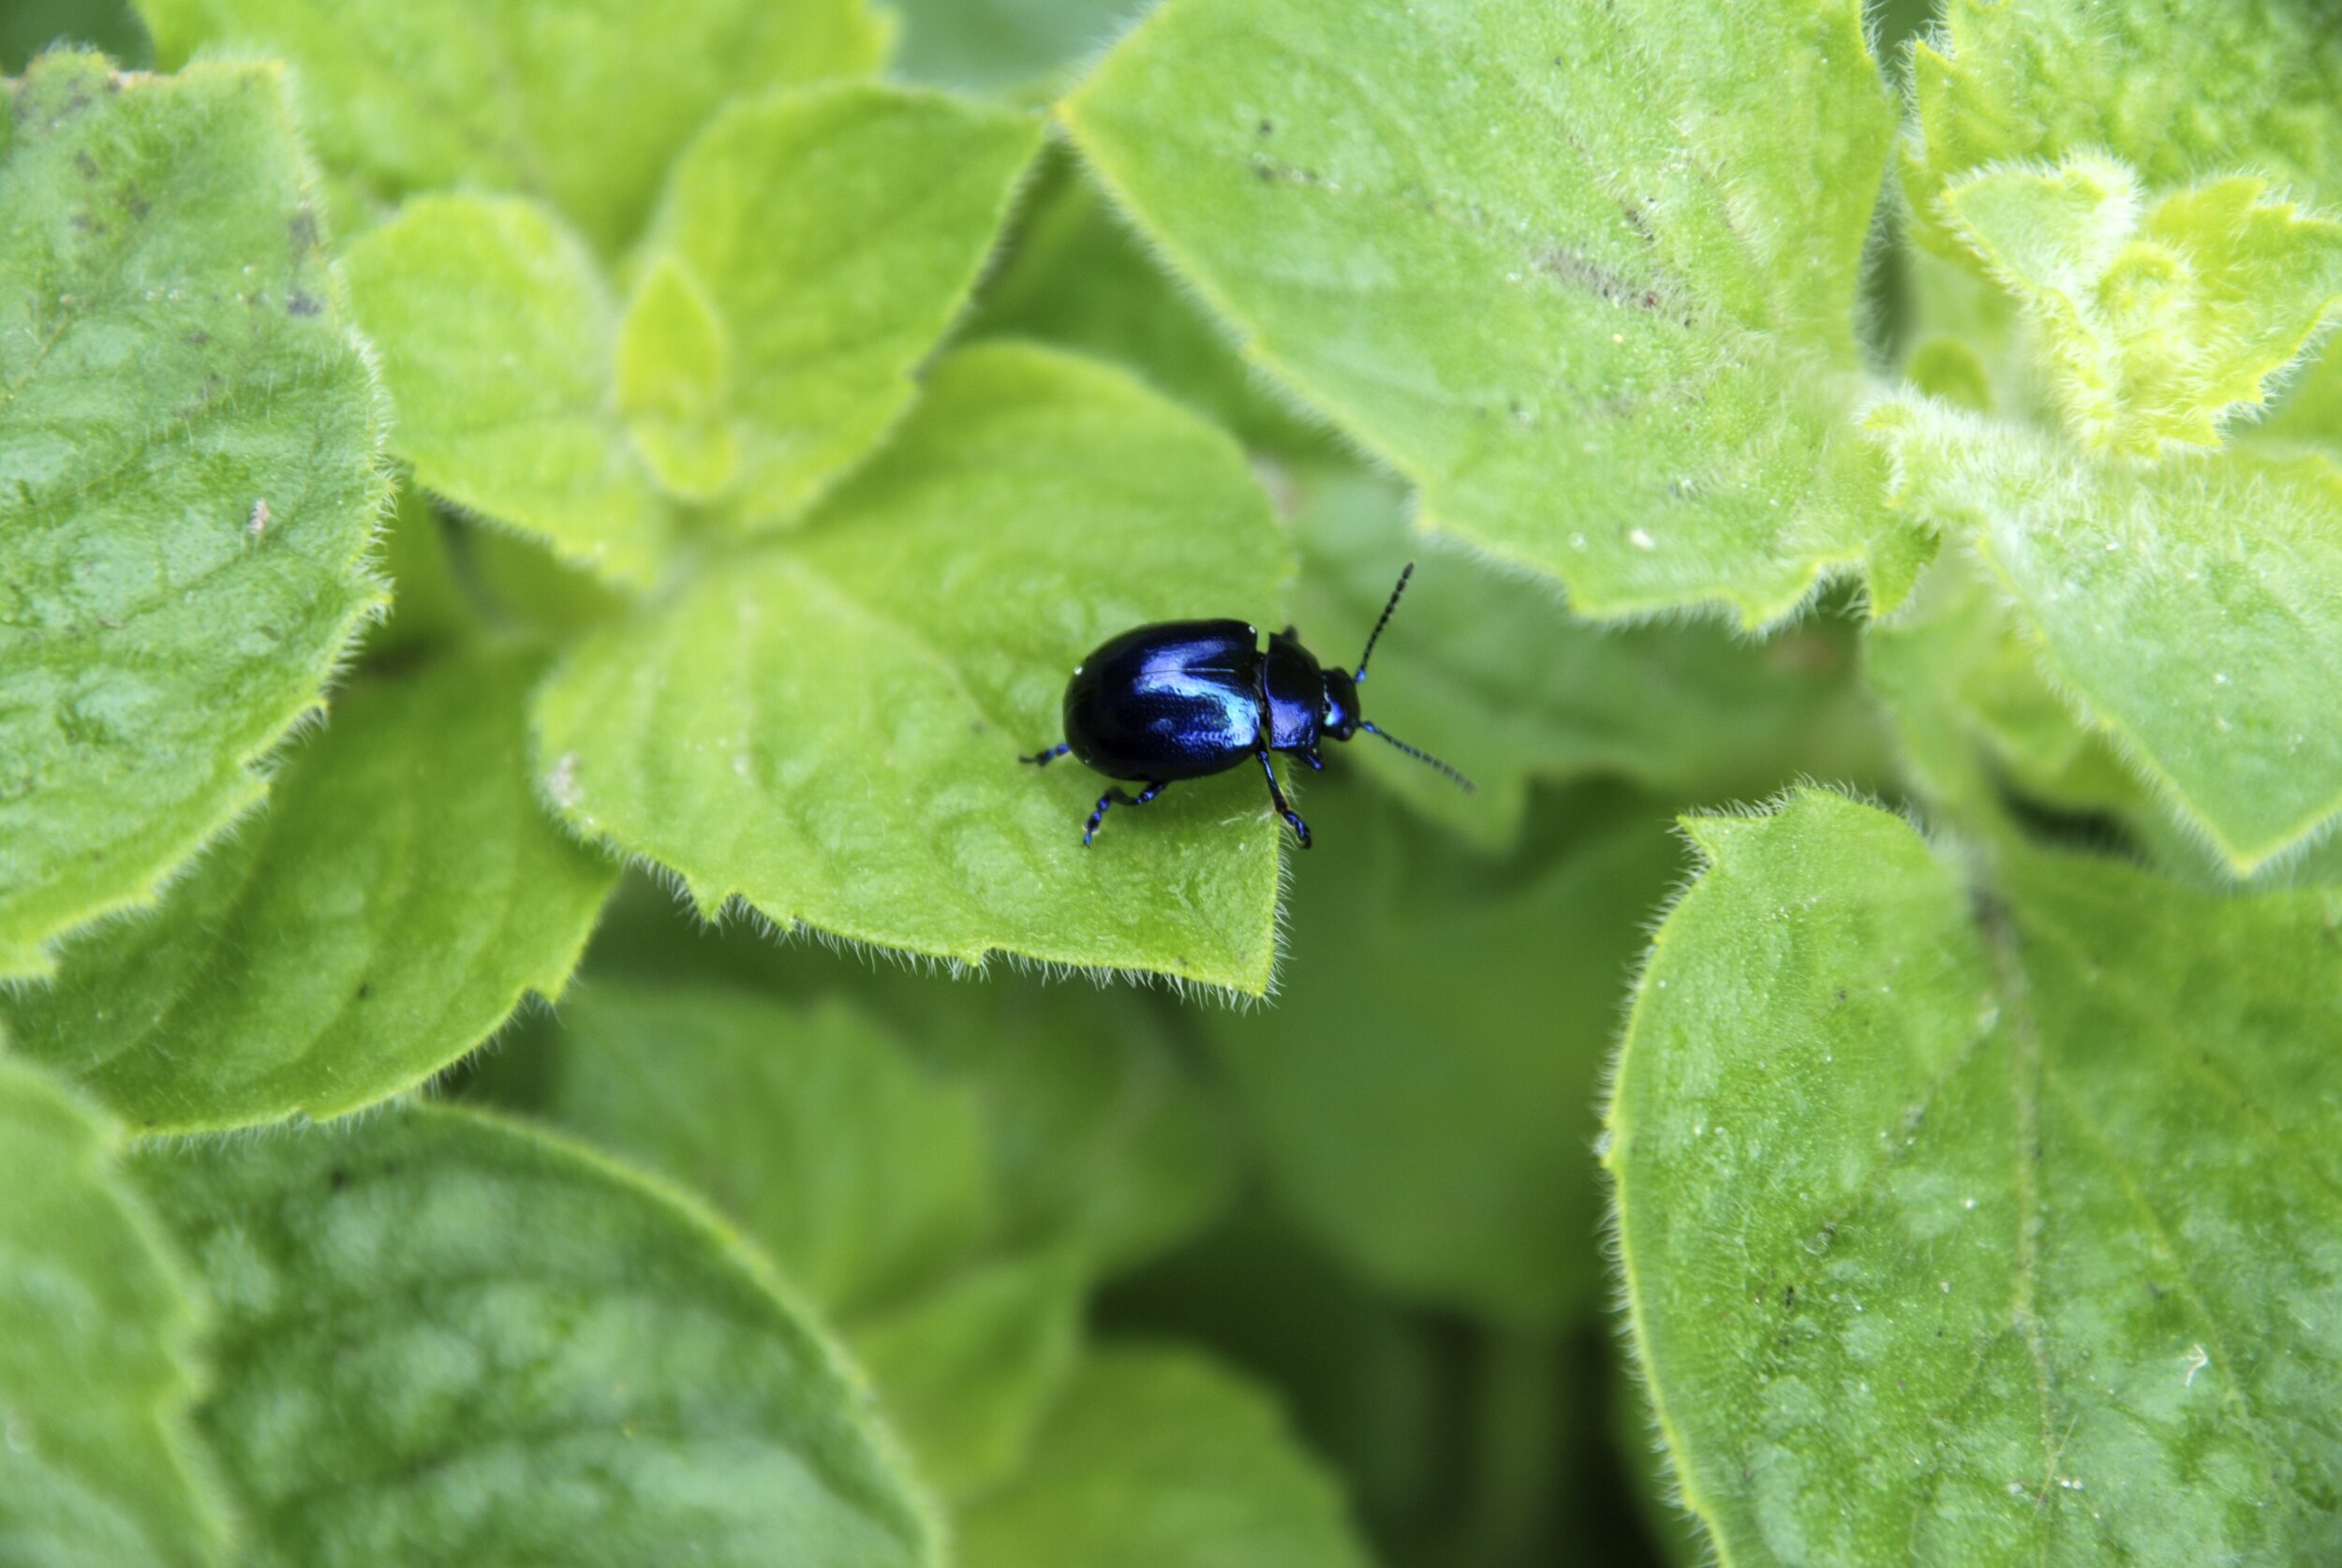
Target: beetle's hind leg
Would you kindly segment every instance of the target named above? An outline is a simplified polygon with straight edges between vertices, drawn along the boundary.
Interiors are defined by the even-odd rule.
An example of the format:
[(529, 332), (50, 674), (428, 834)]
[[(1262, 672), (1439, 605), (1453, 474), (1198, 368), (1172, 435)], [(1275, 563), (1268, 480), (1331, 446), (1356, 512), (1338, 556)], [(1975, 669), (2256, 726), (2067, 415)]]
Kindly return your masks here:
[(1312, 836), (1306, 823), (1289, 806), (1275, 777), (1268, 748), (1263, 747), (1256, 752), (1264, 771), (1274, 809), (1291, 827), (1297, 836), (1299, 847), (1305, 850), (1312, 848)]
[(1055, 760), (1070, 753), (1070, 744), (1060, 743), (1055, 747), (1032, 755), (1019, 755), (1018, 762), (1044, 767)]
[(1133, 806), (1145, 805), (1161, 795), (1168, 787), (1167, 781), (1149, 781), (1136, 797), (1130, 795), (1118, 786), (1110, 789), (1100, 798), (1087, 823), (1083, 836), (1084, 847), (1089, 847), (1094, 835), (1112, 806), (1117, 804)]

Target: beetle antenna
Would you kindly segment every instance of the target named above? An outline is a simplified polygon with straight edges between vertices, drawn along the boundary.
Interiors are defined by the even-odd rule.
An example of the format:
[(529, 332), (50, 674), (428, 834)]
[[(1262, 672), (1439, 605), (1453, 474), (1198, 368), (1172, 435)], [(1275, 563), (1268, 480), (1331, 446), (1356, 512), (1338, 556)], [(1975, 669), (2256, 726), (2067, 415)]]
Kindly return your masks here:
[(1367, 721), (1361, 721), (1359, 727), (1384, 740), (1408, 755), (1436, 769), (1468, 793), (1476, 792), (1476, 787), (1471, 779), (1437, 757), (1402, 741)]
[(1415, 564), (1411, 560), (1405, 566), (1369, 639), (1353, 678), (1356, 682), (1366, 681), (1368, 664), (1376, 643), (1391, 617), (1411, 577)]

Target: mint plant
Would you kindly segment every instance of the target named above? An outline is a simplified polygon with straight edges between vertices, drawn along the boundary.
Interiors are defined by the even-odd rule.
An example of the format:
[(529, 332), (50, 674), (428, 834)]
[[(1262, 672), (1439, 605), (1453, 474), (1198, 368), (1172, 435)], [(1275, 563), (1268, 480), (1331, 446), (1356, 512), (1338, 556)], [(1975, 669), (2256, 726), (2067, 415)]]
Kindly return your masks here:
[[(1557, 1561), (2316, 1563), (2341, 1557), (2342, 1215), (2342, 24), (2313, 0), (1158, 0), (436, 3), (46, 0), (0, 25), (0, 1561), (29, 1565), (776, 1562), (817, 1568), (1516, 1567)], [(1399, 756), (1349, 755), (1295, 779), (1319, 848), (1293, 856), (1249, 776), (1186, 786), (1084, 849), (1091, 779), (1032, 768), (1076, 659), (1141, 622), (1223, 614), (1357, 646), (1403, 558), (1419, 568), (1366, 694), (1374, 713), (1480, 778), (1466, 798)]]

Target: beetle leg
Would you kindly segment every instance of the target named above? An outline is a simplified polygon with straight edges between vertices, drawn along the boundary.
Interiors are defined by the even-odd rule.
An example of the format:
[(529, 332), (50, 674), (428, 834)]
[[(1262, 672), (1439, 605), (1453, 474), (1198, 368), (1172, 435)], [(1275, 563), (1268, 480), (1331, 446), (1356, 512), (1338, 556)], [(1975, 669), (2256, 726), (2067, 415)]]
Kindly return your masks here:
[(1321, 755), (1315, 750), (1298, 753), (1312, 771), (1322, 771), (1324, 764)]
[(1264, 746), (1256, 751), (1267, 782), (1273, 808), (1296, 832), (1300, 849), (1312, 848), (1312, 839), (1309, 828), (1300, 817), (1291, 809), (1275, 777), (1268, 749)]
[(1018, 762), (1044, 766), (1060, 757), (1066, 755), (1070, 752), (1070, 745), (1060, 742), (1059, 745), (1033, 755), (1019, 755)]
[(1167, 781), (1150, 781), (1136, 797), (1131, 796), (1118, 786), (1110, 789), (1100, 798), (1087, 824), (1083, 837), (1084, 846), (1089, 848), (1095, 833), (1111, 806), (1117, 804), (1133, 806), (1146, 805), (1167, 790)]

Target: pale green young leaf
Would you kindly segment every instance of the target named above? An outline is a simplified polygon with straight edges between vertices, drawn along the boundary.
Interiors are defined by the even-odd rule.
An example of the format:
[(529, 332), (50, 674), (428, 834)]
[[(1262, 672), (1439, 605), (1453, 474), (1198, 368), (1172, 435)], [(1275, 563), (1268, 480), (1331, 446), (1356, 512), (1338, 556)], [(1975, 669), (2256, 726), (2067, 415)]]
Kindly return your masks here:
[(1831, 778), (1875, 778), (1884, 771), (1882, 740), (1855, 684), (1853, 628), (1820, 618), (1756, 643), (1711, 622), (1608, 628), (1572, 617), (1549, 584), (1497, 571), (1464, 552), (1411, 537), (1398, 488), (1355, 467), (1299, 463), (1277, 472), (1277, 491), (1288, 497), (1304, 566), (1295, 613), (1306, 639), (1330, 665), (1353, 662), (1409, 556), (1418, 563), (1360, 694), (1368, 717), (1391, 732), (1449, 759), (1476, 782), (1469, 795), (1420, 763), (1367, 737), (1348, 747), (1361, 767), (1417, 808), (1458, 827), (1483, 848), (1498, 851), (1518, 837), (1534, 782), (1606, 774), (1682, 797), (1715, 798), (1765, 792), (1800, 769)]
[(1189, 1351), (1133, 1348), (1103, 1352), (1089, 1359), (1043, 1429), (1032, 1460), (1015, 1481), (964, 1511), (958, 1521), (958, 1561), (968, 1568), (1364, 1568), (1369, 1560), (1332, 1481), (1290, 1436), (1281, 1413), (1259, 1390)]
[(832, 1315), (845, 1319), (916, 1294), (974, 1251), (991, 1217), (983, 1129), (971, 1093), (922, 1071), (888, 1034), (842, 1003), (789, 1009), (742, 992), (593, 984), (565, 1007), (546, 1116), (592, 1142), (701, 1193), (742, 1226), (790, 1280)]
[(869, 71), (883, 60), (890, 28), (867, 0), (704, 0), (688, 7), (652, 7), (619, 0), (138, 0), (164, 66), (174, 67), (198, 48), (283, 58), (294, 65), (304, 117), (334, 184), (344, 223), (353, 228), (408, 196), (456, 185), (536, 195), (558, 206), (599, 250), (614, 254), (636, 236), (675, 154), (724, 101), (744, 92)]
[(1954, 180), (1938, 199), (1942, 217), (1998, 282), (2024, 303), (2046, 382), (2070, 436), (2087, 449), (2154, 459), (2177, 447), (2216, 447), (2231, 418), (2262, 406), (2267, 378), (2298, 356), (2342, 297), (2342, 224), (2266, 198), (2265, 181), (2236, 176), (2153, 198), (2127, 166), (2101, 155), (2082, 155), (2054, 167), (1998, 166)]
[(1088, 1279), (1071, 1254), (1044, 1254), (979, 1264), (900, 1307), (846, 1326), (849, 1346), (880, 1389), (885, 1412), (916, 1460), (922, 1477), (950, 1502), (978, 1496), (1022, 1468), (1050, 1402), (1073, 1372), (1078, 1350)]
[(926, 1482), (949, 1498), (1001, 1478), (1018, 1463), (1044, 1404), (1072, 1365), (1085, 1274), (1073, 1251), (982, 1260), (997, 1233), (986, 1135), (973, 1087), (917, 1063), (900, 1041), (841, 999), (791, 1008), (734, 989), (598, 983), (564, 1007), (542, 1113), (600, 1146), (707, 1195), (844, 1331)]
[(1632, 958), (1682, 858), (1665, 811), (1639, 798), (1570, 797), (1571, 838), (1551, 862), (1519, 875), (1497, 864), (1460, 862), (1451, 847), (1370, 793), (1328, 787), (1312, 795), (1312, 809), (1342, 856), (1309, 866), (1292, 895), (1289, 962), (1275, 1007), (1208, 1020), (1216, 1056), (1257, 1139), (1268, 1185), (1283, 1207), (1333, 1251), (1386, 1288), (1411, 1298), (1531, 1324), (1564, 1323), (1596, 1299), (1599, 1206), (1590, 1160), (1596, 1085)]
[(363, 560), (385, 489), (377, 466), (382, 414), (366, 369), (341, 321), (277, 68), (255, 65), (205, 66), (174, 79), (113, 76), (96, 55), (52, 55), (6, 88), (0, 137), (0, 979), (47, 973), (49, 939), (108, 911), (152, 897), (160, 880), (264, 791), (253, 765), (308, 710), (380, 590)]
[(1691, 821), (1710, 865), (1660, 931), (1627, 1028), (1609, 1128), (1631, 1324), (1686, 1498), (1715, 1531), (1723, 1560), (1741, 1564), (2010, 1561), (2286, 1563), (2322, 1561), (2342, 1550), (2342, 1450), (2327, 1418), (2342, 1350), (2327, 1304), (2342, 1273), (2342, 904), (2331, 891), (2240, 898), (2197, 895), (2112, 861), (2013, 853), (1998, 894), (1973, 891), (1901, 820), (1835, 796), (1805, 791), (1767, 819)]
[(645, 461), (668, 493), (690, 501), (707, 501), (723, 494), (734, 482), (741, 463), (739, 433), (725, 417), (732, 376), (730, 341), (707, 291), (689, 267), (672, 256), (661, 256), (645, 270), (620, 327), (615, 372), (619, 410)]
[(1245, 333), (1248, 353), (1420, 486), (1425, 524), (1564, 581), (1580, 611), (1600, 616), (1719, 601), (1751, 626), (1784, 616), (1829, 572), (1870, 563), (1882, 604), (1907, 589), (1922, 547), (1876, 510), (1876, 473), (1845, 426), (1860, 368), (1854, 333), (1857, 275), (1893, 122), (1853, 0), (1788, 0), (1695, 8), (1649, 0), (1597, 6), (1453, 0), (1396, 7), (1324, 0), (1170, 0), (1117, 50), (1061, 111), (1082, 152), (1171, 259)]
[(1086, 850), (1081, 826), (1105, 784), (1070, 761), (1039, 772), (1016, 760), (1060, 740), (1062, 690), (1076, 663), (1105, 638), (1152, 619), (1234, 615), (1270, 629), (1291, 563), (1258, 488), (1227, 438), (1108, 369), (1033, 348), (990, 345), (945, 360), (893, 442), (796, 535), (741, 553), (670, 599), (583, 642), (538, 698), (536, 725), (544, 790), (573, 827), (674, 869), (704, 911), (738, 897), (775, 922), (969, 964), (1000, 951), (1055, 963), (1153, 971), (1259, 995), (1270, 979), (1280, 836), (1257, 768), (1182, 785), (1142, 810), (1123, 810)]
[(2342, 107), (2332, 88), (2342, 68), (2342, 35), (2320, 0), (1947, 0), (1940, 26), (1913, 51), (1912, 85), (1918, 120), (1903, 168), (1921, 235), (1945, 240), (1934, 224), (1935, 198), (1947, 182), (1989, 165), (2022, 159), (2057, 161), (2078, 153), (2106, 153), (2134, 167), (2151, 188), (2179, 187), (2217, 170), (2250, 170), (2303, 200), (2333, 206), (2342, 200)]
[(155, 913), (113, 924), (66, 947), (55, 984), (0, 999), (22, 1050), (79, 1082), (141, 1131), (188, 1132), (345, 1114), (412, 1087), (444, 1069), (497, 1028), (527, 993), (560, 994), (616, 871), (557, 830), (536, 801), (525, 749), (526, 694), (543, 666), (536, 657), (473, 653), (354, 687), (336, 703), (331, 725), (296, 750), (276, 780), (272, 806), (182, 877)]
[(2227, 456), (2175, 458), (2151, 466), (2089, 456), (2056, 439), (1923, 402), (1893, 402), (1874, 411), (1869, 424), (1891, 455), (1897, 504), (1965, 538), (2008, 601), (2049, 679), (2241, 871), (2248, 871), (2301, 841), (2342, 806), (2342, 728), (2334, 723), (2335, 672), (2342, 669), (2342, 471), (2318, 457), (2276, 464)]
[(343, 264), (355, 313), (376, 346), (384, 382), (398, 412), (393, 443), (422, 486), (456, 506), (548, 545), (562, 559), (621, 584), (643, 586), (656, 574), (674, 525), (669, 508), (632, 446), (618, 412), (614, 377), (619, 309), (592, 255), (556, 214), (529, 200), (466, 194), (420, 198), (352, 246)]
[(667, 1561), (687, 1541), (696, 1562), (768, 1565), (783, 1545), (792, 1568), (926, 1568), (941, 1561), (933, 1525), (872, 1419), (867, 1392), (808, 1318), (779, 1297), (766, 1270), (697, 1209), (567, 1144), (475, 1115), (402, 1105), (358, 1123), (236, 1142), (157, 1146), (141, 1159), (143, 1184), (210, 1288), (217, 1388), (198, 1415), (248, 1528), (242, 1560), (259, 1568), (372, 1568), (386, 1561), (550, 1562), (608, 1568)]
[[(1035, 116), (942, 95), (869, 83), (773, 96), (730, 107), (688, 148), (673, 171), (647, 244), (652, 265), (633, 303), (626, 333), (630, 364), (656, 363), (668, 380), (689, 377), (707, 398), (703, 438), (732, 453), (728, 485), (708, 485), (713, 468), (689, 466), (699, 494), (729, 488), (739, 519), (753, 525), (793, 518), (868, 451), (912, 397), (912, 372), (931, 350), (966, 298), (1002, 223), (1016, 181), (1037, 149), (1041, 126)], [(664, 436), (651, 436), (662, 472), (681, 466)], [(723, 376), (711, 375), (707, 362), (720, 352)]]
[(222, 1561), (228, 1528), (198, 1480), (186, 1421), (195, 1392), (191, 1355), (197, 1320), (186, 1293), (134, 1191), (117, 1176), (115, 1132), (28, 1064), (0, 1059), (0, 1559), (16, 1568), (199, 1568)]

